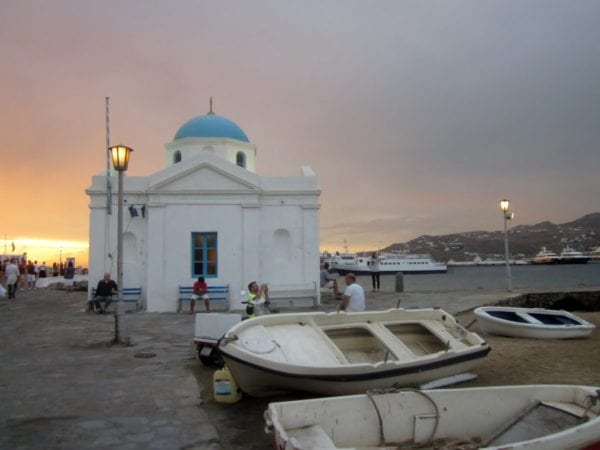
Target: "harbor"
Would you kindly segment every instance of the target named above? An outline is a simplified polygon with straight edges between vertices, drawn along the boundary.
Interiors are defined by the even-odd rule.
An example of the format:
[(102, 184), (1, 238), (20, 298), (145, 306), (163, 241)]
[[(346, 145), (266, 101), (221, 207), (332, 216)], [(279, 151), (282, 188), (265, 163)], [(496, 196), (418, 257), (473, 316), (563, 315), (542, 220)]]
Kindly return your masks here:
[[(213, 401), (212, 384), (213, 368), (202, 366), (193, 345), (194, 316), (188, 314), (139, 312), (126, 315), (133, 345), (129, 347), (108, 346), (114, 330), (114, 317), (85, 313), (86, 292), (66, 292), (55, 289), (38, 289), (18, 292), (16, 301), (0, 301), (4, 366), (0, 379), (2, 398), (0, 448), (83, 448), (164, 449), (169, 448), (255, 450), (270, 448), (271, 438), (264, 433), (263, 413), (271, 401), (310, 398), (308, 394), (293, 394), (282, 397), (257, 399), (245, 396), (236, 404), (226, 405)], [(395, 292), (395, 276), (383, 276), (381, 292), (370, 292), (370, 277), (362, 276), (357, 280), (366, 289), (368, 310), (380, 310), (399, 306), (407, 308), (439, 306), (452, 314), (471, 331), (481, 333), (472, 311), (476, 306), (496, 304), (526, 292), (577, 292), (584, 296), (600, 290), (600, 265), (589, 264), (575, 267), (527, 266), (514, 271), (515, 290), (506, 292), (503, 268), (452, 268), (445, 274), (404, 276), (404, 292)], [(476, 372), (478, 378), (459, 387), (548, 383), (600, 385), (600, 338), (597, 329), (589, 339), (541, 341), (481, 335), (493, 349)], [(600, 327), (600, 311), (580, 311), (577, 315)], [(324, 295), (320, 310), (335, 311), (338, 301)]]

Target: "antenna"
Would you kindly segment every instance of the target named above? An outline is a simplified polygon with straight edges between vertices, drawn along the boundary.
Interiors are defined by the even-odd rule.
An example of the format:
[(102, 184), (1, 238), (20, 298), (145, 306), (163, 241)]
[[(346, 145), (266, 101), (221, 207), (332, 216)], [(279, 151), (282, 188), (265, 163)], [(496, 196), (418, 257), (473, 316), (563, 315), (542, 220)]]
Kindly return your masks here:
[(211, 95), (209, 99), (209, 104), (210, 108), (208, 114), (209, 115), (214, 115), (215, 113), (213, 111), (213, 100)]

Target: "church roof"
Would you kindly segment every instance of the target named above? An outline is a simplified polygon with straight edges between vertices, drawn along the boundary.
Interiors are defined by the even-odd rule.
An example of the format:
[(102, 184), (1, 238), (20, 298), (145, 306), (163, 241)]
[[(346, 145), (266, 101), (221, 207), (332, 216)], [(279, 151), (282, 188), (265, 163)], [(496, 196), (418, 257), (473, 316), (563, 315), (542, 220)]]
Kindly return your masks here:
[(192, 118), (181, 126), (175, 135), (174, 140), (186, 138), (228, 138), (246, 142), (250, 142), (244, 131), (236, 124), (232, 121), (224, 117), (214, 114), (211, 110), (208, 114)]

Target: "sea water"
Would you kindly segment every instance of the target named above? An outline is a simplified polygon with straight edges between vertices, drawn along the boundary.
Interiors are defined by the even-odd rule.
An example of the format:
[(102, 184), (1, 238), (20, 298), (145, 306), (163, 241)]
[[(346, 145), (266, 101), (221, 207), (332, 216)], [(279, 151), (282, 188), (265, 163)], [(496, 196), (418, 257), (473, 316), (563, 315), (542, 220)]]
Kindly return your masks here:
[[(512, 289), (519, 292), (558, 292), (572, 290), (600, 290), (600, 263), (569, 265), (510, 265)], [(442, 274), (403, 274), (404, 291), (424, 293), (429, 292), (477, 291), (497, 292), (507, 290), (508, 280), (506, 266), (449, 266), (447, 272)], [(394, 292), (396, 284), (396, 275), (381, 275), (381, 291)], [(371, 279), (368, 275), (357, 277), (357, 281), (366, 289), (371, 290)]]

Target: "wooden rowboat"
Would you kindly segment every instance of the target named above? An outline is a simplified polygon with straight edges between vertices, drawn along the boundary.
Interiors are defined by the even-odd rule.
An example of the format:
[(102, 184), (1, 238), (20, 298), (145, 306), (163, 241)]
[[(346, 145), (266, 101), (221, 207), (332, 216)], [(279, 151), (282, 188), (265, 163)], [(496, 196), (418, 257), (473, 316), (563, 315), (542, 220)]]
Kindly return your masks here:
[(448, 313), (440, 309), (392, 309), (385, 311), (369, 311), (358, 313), (310, 313), (276, 314), (249, 319), (232, 327), (221, 341), (219, 347), (223, 359), (242, 391), (250, 395), (261, 396), (286, 391), (297, 390), (329, 395), (339, 395), (364, 392), (369, 389), (394, 386), (417, 386), (425, 382), (467, 372), (478, 366), (490, 350), (488, 344), (476, 334), (465, 329)]
[(561, 310), (553, 310), (538, 308), (526, 308), (491, 306), (477, 308), (473, 311), (483, 332), (490, 334), (514, 337), (542, 339), (562, 339), (581, 338), (589, 336), (594, 331), (594, 325), (569, 312)]
[(597, 449), (600, 444), (600, 389), (586, 386), (556, 385), (510, 386), (428, 390), (401, 390), (394, 392), (375, 392), (359, 395), (270, 403), (265, 413), (266, 431), (272, 434), (275, 450), (344, 449), (392, 450), (397, 449), (523, 449), (532, 450)]

